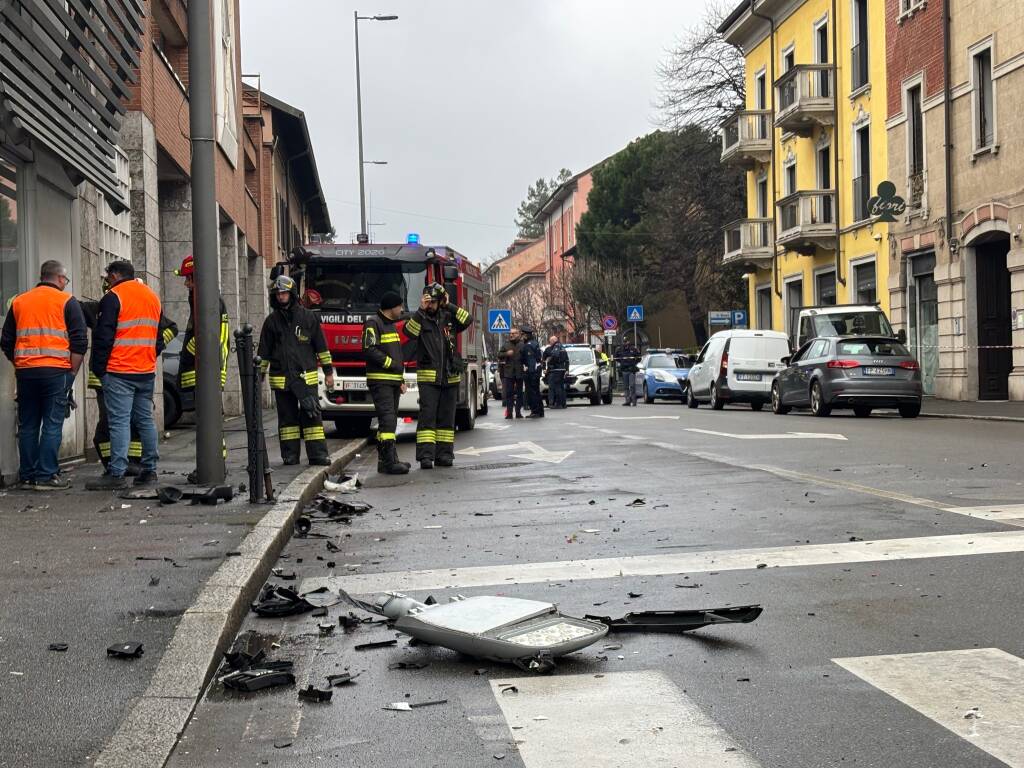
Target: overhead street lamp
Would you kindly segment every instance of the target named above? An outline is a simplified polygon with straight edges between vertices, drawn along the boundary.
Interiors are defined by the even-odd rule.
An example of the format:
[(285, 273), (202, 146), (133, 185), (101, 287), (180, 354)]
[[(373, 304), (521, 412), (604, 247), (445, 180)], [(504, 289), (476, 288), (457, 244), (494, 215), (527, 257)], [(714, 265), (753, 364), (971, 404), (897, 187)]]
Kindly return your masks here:
[[(398, 15), (386, 15), (360, 16), (356, 10), (354, 16), (357, 95), (357, 118), (359, 169), (361, 233), (357, 236), (357, 241), (361, 243), (368, 242), (365, 190), (364, 167), (367, 163), (363, 156), (363, 140), (359, 44), (359, 21), (365, 20), (372, 21), (394, 21), (398, 19)], [(387, 164), (379, 161), (371, 164)]]

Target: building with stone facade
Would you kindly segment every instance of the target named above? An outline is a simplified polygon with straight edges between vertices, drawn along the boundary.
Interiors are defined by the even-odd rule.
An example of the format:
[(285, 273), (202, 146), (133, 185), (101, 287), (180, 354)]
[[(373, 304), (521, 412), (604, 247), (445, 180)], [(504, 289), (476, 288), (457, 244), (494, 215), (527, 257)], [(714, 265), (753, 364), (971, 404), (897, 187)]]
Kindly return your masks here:
[(1024, 5), (1014, 0), (948, 0), (948, 23), (943, 3), (920, 0), (886, 0), (888, 90), (887, 119), (890, 176), (908, 202), (906, 214), (891, 228), (894, 265), (887, 280), (894, 323), (906, 329), (911, 347), (921, 361), (927, 392), (954, 400), (997, 399), (1024, 400), (1024, 247), (1020, 241), (1024, 218), (1024, 189), (1019, 174), (1024, 160), (1024, 130), (1018, 118), (1024, 107)]

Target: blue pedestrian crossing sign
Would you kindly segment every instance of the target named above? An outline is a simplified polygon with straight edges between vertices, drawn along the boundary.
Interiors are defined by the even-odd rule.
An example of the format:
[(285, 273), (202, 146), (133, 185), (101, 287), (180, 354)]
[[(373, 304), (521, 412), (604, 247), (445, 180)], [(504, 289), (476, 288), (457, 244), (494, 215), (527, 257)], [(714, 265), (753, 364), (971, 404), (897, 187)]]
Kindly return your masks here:
[(626, 315), (627, 322), (644, 322), (644, 309), (642, 305), (631, 305), (627, 306)]
[(493, 309), (488, 311), (488, 328), (490, 333), (507, 333), (511, 329), (512, 323), (512, 314), (510, 309)]

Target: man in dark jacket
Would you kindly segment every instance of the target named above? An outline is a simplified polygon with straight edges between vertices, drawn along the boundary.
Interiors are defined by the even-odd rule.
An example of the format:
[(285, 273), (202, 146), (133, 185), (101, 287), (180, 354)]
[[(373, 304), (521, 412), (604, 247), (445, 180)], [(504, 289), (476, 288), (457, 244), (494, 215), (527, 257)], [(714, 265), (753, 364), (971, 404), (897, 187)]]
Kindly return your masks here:
[(274, 393), (278, 415), (278, 433), (282, 459), (285, 465), (298, 464), (300, 457), (300, 439), (305, 440), (308, 464), (325, 466), (330, 463), (319, 404), (317, 367), (323, 369), (327, 390), (334, 390), (333, 362), (317, 315), (299, 304), (296, 283), (292, 278), (281, 274), (274, 282), (270, 301), (272, 309), (261, 330), (258, 351), (261, 361), (261, 373), (268, 374), (271, 389)]
[(544, 352), (548, 381), (549, 393), (548, 404), (551, 409), (565, 409), (567, 405), (566, 386), (565, 380), (569, 367), (569, 360), (568, 353), (560, 342), (557, 336), (553, 335), (549, 338), (549, 346)]
[(374, 404), (378, 423), (377, 437), (378, 457), (377, 470), (379, 474), (407, 474), (411, 465), (398, 460), (396, 442), (397, 419), (400, 396), (406, 392), (402, 344), (395, 322), (401, 318), (403, 310), (403, 299), (397, 292), (386, 291), (381, 298), (378, 312), (365, 320), (362, 333), (362, 346), (366, 363), (366, 374), (367, 386)]
[(525, 337), (522, 353), (522, 359), (525, 372), (525, 382), (528, 406), (532, 414), (527, 418), (542, 418), (544, 414), (544, 408), (543, 399), (540, 392), (540, 383), (542, 372), (542, 351), (532, 328), (524, 327), (522, 330)]
[(518, 328), (512, 327), (509, 332), (509, 336), (498, 352), (499, 371), (502, 381), (502, 389), (505, 411), (505, 419), (513, 419), (513, 411), (516, 418), (522, 418), (524, 371), (522, 355), (524, 345)]
[(618, 364), (623, 379), (625, 390), (625, 400), (622, 406), (637, 406), (637, 389), (638, 385), (637, 376), (638, 366), (641, 359), (641, 354), (633, 342), (626, 340), (615, 355), (615, 359)]
[(424, 289), (420, 307), (405, 326), (405, 332), (410, 340), (405, 350), (405, 359), (416, 358), (420, 409), (418, 420), (416, 458), (422, 469), (431, 469), (435, 464), (442, 467), (452, 466), (454, 460), (455, 414), (464, 364), (456, 349), (455, 336), (471, 325), (472, 317), (467, 310), (450, 303), (447, 291), (440, 283), (432, 283)]

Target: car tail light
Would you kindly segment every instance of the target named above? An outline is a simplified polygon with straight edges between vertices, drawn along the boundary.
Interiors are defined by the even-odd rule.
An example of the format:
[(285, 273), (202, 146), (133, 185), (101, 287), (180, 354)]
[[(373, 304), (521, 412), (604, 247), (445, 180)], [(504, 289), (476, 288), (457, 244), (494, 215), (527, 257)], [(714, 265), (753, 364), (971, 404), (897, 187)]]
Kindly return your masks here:
[(720, 366), (720, 371), (719, 375), (723, 377), (727, 376), (728, 368), (729, 356), (728, 351), (724, 351), (722, 355)]
[(859, 367), (860, 363), (855, 360), (841, 359), (836, 360), (829, 360), (826, 367), (833, 369), (849, 369)]
[(908, 361), (904, 361), (900, 363), (900, 367), (904, 369), (911, 370), (920, 370), (920, 364), (915, 360), (910, 360)]

